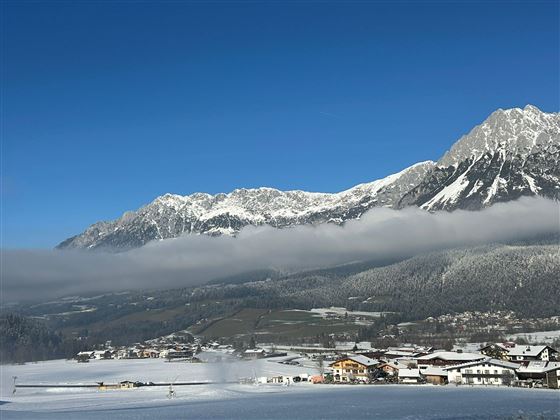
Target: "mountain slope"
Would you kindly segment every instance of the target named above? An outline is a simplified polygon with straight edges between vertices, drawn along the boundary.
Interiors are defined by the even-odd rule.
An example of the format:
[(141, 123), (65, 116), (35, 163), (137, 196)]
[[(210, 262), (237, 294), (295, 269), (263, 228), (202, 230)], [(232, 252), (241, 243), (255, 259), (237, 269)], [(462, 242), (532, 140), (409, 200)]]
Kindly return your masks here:
[(134, 212), (128, 212), (115, 221), (96, 223), (80, 234), (62, 242), (57, 248), (115, 249), (123, 250), (141, 246), (150, 241), (171, 238), (186, 234), (234, 235), (247, 225), (268, 225), (280, 228), (298, 225), (330, 222), (340, 224), (347, 220), (359, 218), (366, 211), (375, 207), (395, 207), (418, 206), (429, 211), (462, 209), (477, 210), (498, 202), (513, 200), (525, 195), (538, 195), (560, 200), (560, 113), (543, 113), (534, 106), (527, 105), (524, 109), (517, 108), (494, 111), (487, 120), (457, 141), (447, 153), (436, 163), (429, 161), (416, 164), (398, 173), (370, 183), (361, 184), (348, 190), (335, 194), (298, 191), (281, 191), (271, 188), (239, 189), (227, 194), (214, 195), (199, 193), (187, 196), (167, 194), (157, 198), (151, 203)]

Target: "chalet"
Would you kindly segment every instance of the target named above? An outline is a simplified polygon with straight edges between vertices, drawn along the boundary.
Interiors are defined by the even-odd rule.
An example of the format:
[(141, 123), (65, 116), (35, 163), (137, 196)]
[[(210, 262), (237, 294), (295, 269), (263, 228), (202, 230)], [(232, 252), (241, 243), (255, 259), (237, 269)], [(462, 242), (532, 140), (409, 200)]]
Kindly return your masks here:
[(448, 383), (448, 372), (442, 368), (436, 367), (432, 367), (430, 366), (422, 370), (422, 374), (426, 381), (427, 382), (436, 385), (443, 385)]
[(450, 351), (439, 351), (427, 355), (421, 356), (416, 359), (418, 367), (421, 371), (429, 367), (446, 367), (479, 360), (483, 360), (487, 357), (479, 353), (454, 352)]
[(449, 382), (453, 382), (459, 384), (482, 385), (510, 385), (516, 377), (516, 372), (520, 365), (511, 362), (503, 361), (498, 359), (486, 358), (486, 359), (469, 362), (454, 366), (442, 368), (448, 372)]
[(482, 355), (496, 359), (504, 360), (508, 360), (508, 354), (511, 347), (514, 347), (511, 345), (496, 343), (492, 343), (494, 344), (489, 344), (483, 347), (479, 350)]
[(419, 369), (415, 368), (413, 369), (399, 369), (398, 374), (399, 383), (408, 384), (415, 384), (422, 383), (423, 379)]
[(375, 367), (380, 362), (377, 360), (368, 358), (362, 355), (354, 355), (342, 358), (330, 364), (330, 366), (333, 370), (333, 379), (337, 382), (351, 382), (355, 381), (364, 382), (369, 382), (369, 374), (372, 373)]
[(526, 363), (530, 361), (540, 360), (547, 361), (556, 360), (558, 355), (558, 351), (548, 346), (544, 345), (535, 346), (533, 345), (516, 345), (508, 350), (508, 359), (513, 362), (522, 363)]
[(407, 365), (400, 363), (397, 361), (388, 361), (386, 362), (382, 362), (376, 366), (377, 369), (382, 370), (385, 374), (390, 375), (388, 376), (398, 375), (399, 370), (402, 368), (407, 368)]

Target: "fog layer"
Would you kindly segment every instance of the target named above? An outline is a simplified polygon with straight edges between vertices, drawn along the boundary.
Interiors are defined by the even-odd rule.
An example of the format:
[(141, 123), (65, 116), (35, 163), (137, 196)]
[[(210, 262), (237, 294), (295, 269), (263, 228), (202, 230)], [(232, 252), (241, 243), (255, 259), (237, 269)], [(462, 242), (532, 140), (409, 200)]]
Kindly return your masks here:
[(41, 300), (68, 295), (146, 288), (160, 289), (195, 285), (217, 278), (260, 269), (273, 268), (290, 271), (336, 265), (353, 261), (397, 258), (445, 248), (533, 237), (537, 235), (560, 232), (560, 206), (558, 202), (540, 198), (525, 198), (516, 201), (499, 204), (478, 212), (462, 211), (429, 213), (417, 208), (398, 210), (380, 208), (369, 210), (360, 220), (350, 221), (341, 226), (326, 224), (278, 230), (267, 226), (245, 228), (235, 237), (188, 236), (151, 243), (141, 248), (118, 254), (88, 251), (35, 250), (3, 250), (2, 279), (2, 301), (36, 299)]

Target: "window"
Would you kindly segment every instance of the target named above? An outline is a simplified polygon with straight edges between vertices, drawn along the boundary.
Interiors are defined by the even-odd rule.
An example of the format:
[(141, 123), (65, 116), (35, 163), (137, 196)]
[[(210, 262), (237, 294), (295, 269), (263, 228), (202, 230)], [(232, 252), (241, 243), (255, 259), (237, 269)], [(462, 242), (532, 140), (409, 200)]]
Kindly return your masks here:
[(498, 375), (496, 374), (498, 374), (498, 370), (496, 368), (494, 371), (494, 374)]
[(490, 371), (488, 370), (484, 370), (484, 374), (486, 375), (490, 374)]

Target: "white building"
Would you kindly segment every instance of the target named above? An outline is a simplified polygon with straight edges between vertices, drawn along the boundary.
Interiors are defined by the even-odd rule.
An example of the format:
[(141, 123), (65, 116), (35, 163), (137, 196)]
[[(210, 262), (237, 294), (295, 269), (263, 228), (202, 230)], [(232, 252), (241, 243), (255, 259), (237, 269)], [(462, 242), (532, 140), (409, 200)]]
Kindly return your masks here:
[(524, 362), (533, 360), (537, 360), (548, 361), (554, 358), (558, 353), (555, 349), (545, 345), (536, 346), (532, 345), (516, 345), (508, 350), (508, 357), (510, 361), (520, 362)]
[(443, 369), (448, 372), (449, 381), (460, 384), (481, 385), (510, 385), (512, 381), (516, 379), (516, 372), (520, 365), (497, 359), (487, 358), (483, 360), (470, 362), (445, 368)]

